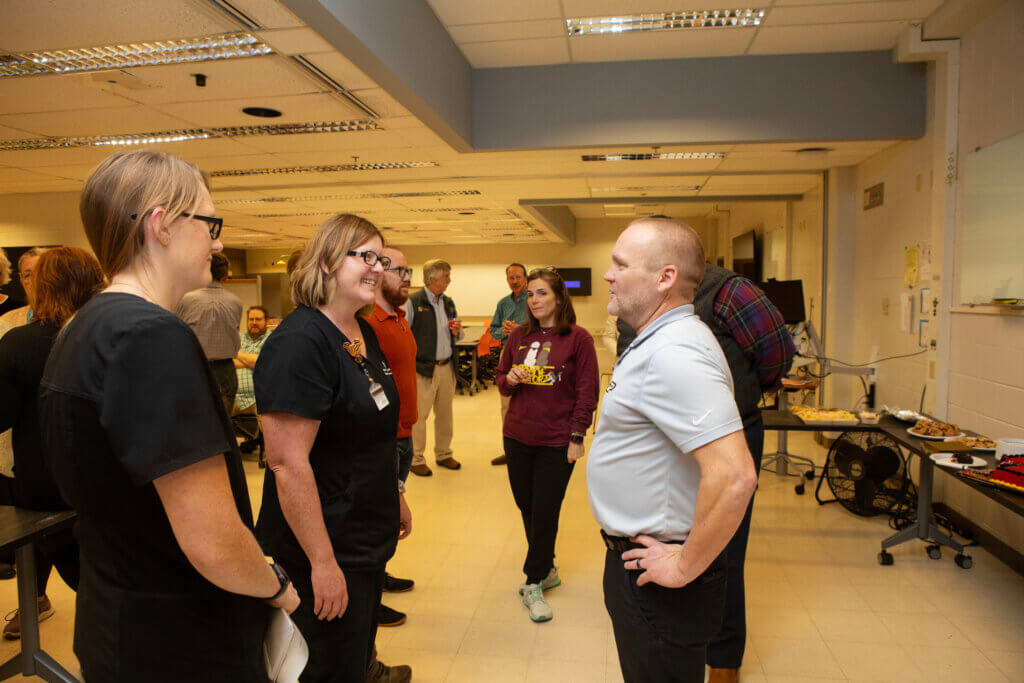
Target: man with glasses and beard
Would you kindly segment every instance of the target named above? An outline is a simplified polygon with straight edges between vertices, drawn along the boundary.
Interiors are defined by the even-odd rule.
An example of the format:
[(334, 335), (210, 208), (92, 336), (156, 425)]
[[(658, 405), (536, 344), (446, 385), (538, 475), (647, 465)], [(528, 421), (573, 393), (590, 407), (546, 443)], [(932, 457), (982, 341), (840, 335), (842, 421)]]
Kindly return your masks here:
[[(409, 298), (409, 288), (412, 272), (404, 254), (396, 248), (385, 247), (381, 254), (391, 259), (390, 266), (385, 269), (381, 283), (376, 293), (375, 308), (366, 318), (376, 333), (378, 341), (390, 367), (399, 393), (400, 403), (396, 454), (398, 462), (398, 477), (404, 485), (409, 472), (413, 454), (412, 429), (417, 419), (416, 342), (406, 318), (403, 306)], [(398, 626), (406, 621), (406, 615), (382, 604), (378, 616), (379, 626)], [(385, 573), (383, 588), (384, 592), (405, 592), (413, 589), (414, 582), (409, 579), (397, 578)]]

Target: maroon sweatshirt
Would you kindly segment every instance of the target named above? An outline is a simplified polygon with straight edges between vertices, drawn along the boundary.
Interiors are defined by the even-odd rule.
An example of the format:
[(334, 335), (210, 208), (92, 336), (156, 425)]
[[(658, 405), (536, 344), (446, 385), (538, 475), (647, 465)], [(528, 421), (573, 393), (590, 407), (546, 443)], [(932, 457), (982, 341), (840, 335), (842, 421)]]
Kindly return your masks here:
[[(567, 446), (572, 432), (585, 433), (590, 426), (597, 404), (599, 388), (599, 370), (593, 338), (585, 329), (574, 324), (567, 335), (537, 330), (528, 336), (523, 336), (524, 326), (514, 328), (507, 341), (496, 373), (496, 382), (500, 392), (512, 397), (503, 427), (503, 435), (532, 446)], [(513, 365), (527, 365), (531, 373), (527, 381), (511, 387), (507, 384), (507, 374)]]

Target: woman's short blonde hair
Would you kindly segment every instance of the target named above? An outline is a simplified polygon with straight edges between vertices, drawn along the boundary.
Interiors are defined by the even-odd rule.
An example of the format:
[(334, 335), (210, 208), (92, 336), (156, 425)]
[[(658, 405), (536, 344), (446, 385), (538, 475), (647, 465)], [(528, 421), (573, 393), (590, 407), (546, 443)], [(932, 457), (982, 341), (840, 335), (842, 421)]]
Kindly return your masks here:
[(324, 221), (303, 251), (290, 278), (292, 298), (296, 304), (316, 308), (326, 304), (333, 298), (336, 286), (334, 275), (349, 251), (375, 237), (380, 239), (383, 245), (383, 236), (375, 225), (363, 218), (352, 214), (337, 214)]
[(144, 221), (153, 208), (164, 207), (169, 221), (195, 211), (209, 187), (205, 174), (195, 166), (173, 155), (148, 149), (114, 154), (100, 163), (85, 182), (80, 201), (81, 219), (90, 244), (108, 278), (128, 267), (142, 250), (145, 236)]

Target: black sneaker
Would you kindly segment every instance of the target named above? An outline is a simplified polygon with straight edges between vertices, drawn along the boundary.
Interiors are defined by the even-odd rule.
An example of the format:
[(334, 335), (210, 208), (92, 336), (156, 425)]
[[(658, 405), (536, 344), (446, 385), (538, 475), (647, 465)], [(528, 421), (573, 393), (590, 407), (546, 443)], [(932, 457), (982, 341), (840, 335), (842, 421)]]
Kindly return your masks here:
[(385, 573), (383, 584), (383, 592), (398, 593), (411, 591), (415, 585), (413, 580), (409, 579), (396, 578), (387, 573)]
[(0, 562), (0, 580), (7, 580), (12, 579), (16, 577), (16, 571), (13, 565), (5, 562)]
[(406, 614), (393, 609), (385, 605), (381, 604), (378, 613), (378, 625), (382, 627), (395, 627), (405, 623), (407, 618)]

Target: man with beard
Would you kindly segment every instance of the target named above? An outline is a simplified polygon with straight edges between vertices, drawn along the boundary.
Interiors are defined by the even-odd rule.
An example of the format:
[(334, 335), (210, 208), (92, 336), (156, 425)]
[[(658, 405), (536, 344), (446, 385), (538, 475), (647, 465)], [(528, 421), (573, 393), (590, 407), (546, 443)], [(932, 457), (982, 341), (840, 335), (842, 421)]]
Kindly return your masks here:
[(633, 222), (619, 237), (612, 251), (612, 264), (604, 276), (610, 291), (609, 311), (638, 331), (638, 337), (620, 356), (604, 398), (587, 469), (590, 505), (607, 547), (604, 576), (604, 599), (611, 621), (625, 683), (670, 681), (703, 682), (707, 644), (721, 627), (726, 585), (726, 544), (740, 525), (757, 480), (733, 392), (733, 379), (725, 356), (712, 331), (695, 313), (693, 303), (705, 270), (703, 246), (691, 227), (670, 219), (645, 218)]
[(233, 361), (236, 371), (238, 383), (238, 389), (236, 393), (233, 415), (241, 415), (254, 416), (259, 425), (259, 417), (256, 405), (253, 381), (253, 369), (263, 346), (269, 336), (267, 328), (267, 310), (262, 306), (256, 305), (249, 308), (247, 312), (247, 334), (241, 336), (241, 344), (239, 353)]
[[(417, 419), (417, 393), (415, 360), (417, 347), (415, 339), (405, 318), (406, 314), (402, 307), (409, 297), (409, 284), (413, 273), (404, 254), (396, 248), (386, 247), (382, 251), (382, 255), (391, 259), (391, 265), (384, 272), (381, 284), (376, 293), (375, 308), (366, 318), (376, 333), (380, 346), (388, 362), (399, 393), (400, 403), (397, 443), (398, 476), (403, 485), (408, 475), (412, 459), (412, 429)], [(406, 615), (382, 604), (378, 616), (379, 626), (397, 626), (405, 622)], [(405, 592), (411, 590), (415, 584), (412, 580), (397, 578), (386, 573), (383, 585), (384, 592)]]

